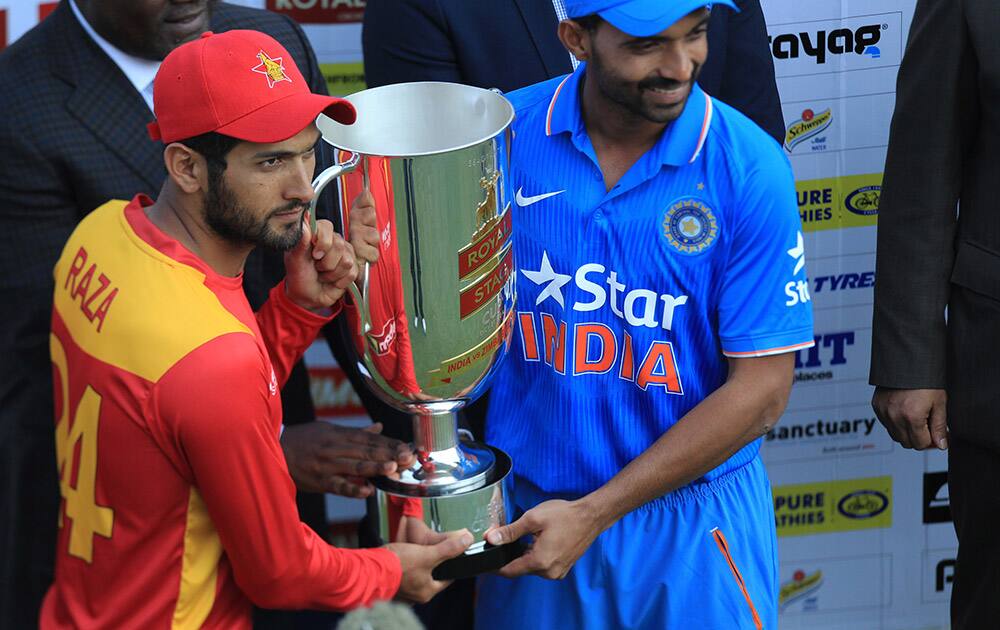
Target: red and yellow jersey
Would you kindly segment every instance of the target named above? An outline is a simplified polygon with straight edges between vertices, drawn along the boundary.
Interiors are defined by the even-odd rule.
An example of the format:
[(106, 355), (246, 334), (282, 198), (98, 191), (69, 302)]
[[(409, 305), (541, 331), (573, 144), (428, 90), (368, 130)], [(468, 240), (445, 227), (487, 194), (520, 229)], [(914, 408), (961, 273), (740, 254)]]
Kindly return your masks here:
[(342, 550), (330, 546), (299, 521), (292, 484), (278, 439), (281, 421), (280, 388), (294, 363), (327, 320), (292, 304), (280, 283), (257, 314), (253, 313), (241, 289), (242, 278), (223, 277), (149, 221), (142, 207), (152, 201), (139, 196), (130, 203), (111, 201), (89, 215), (73, 233), (55, 269), (56, 288), (50, 342), (54, 373), (57, 453), (62, 498), (55, 582), (43, 601), (41, 628), (238, 628), (251, 626), (251, 601), (264, 607), (347, 609), (394, 596), (402, 574), (397, 557), (386, 549)]

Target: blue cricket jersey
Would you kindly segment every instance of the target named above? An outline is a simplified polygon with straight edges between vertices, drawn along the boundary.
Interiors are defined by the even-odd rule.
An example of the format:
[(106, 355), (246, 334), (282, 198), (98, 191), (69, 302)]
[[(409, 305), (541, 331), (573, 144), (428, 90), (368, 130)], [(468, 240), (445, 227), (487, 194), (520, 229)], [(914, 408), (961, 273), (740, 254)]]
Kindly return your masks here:
[[(794, 351), (814, 344), (800, 221), (791, 167), (776, 142), (747, 118), (694, 87), (680, 117), (668, 126), (655, 146), (638, 160), (611, 191), (607, 190), (580, 111), (580, 91), (586, 63), (573, 73), (508, 94), (516, 109), (509, 189), (515, 192), (514, 221), (517, 309), (513, 347), (491, 390), (486, 440), (511, 454), (518, 477), (555, 496), (581, 496), (606, 482), (726, 380), (727, 357), (754, 357)], [(760, 441), (756, 439), (703, 478), (708, 480), (744, 465), (757, 455)]]

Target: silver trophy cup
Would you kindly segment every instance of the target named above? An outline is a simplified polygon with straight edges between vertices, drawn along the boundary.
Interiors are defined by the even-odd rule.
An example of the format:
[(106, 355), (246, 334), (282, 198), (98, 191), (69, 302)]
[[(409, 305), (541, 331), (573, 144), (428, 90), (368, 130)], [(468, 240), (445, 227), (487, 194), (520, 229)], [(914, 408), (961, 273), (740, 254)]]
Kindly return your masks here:
[(510, 346), (515, 300), (510, 202), (507, 175), (512, 107), (499, 93), (451, 83), (423, 82), (373, 88), (348, 97), (359, 113), (356, 124), (344, 126), (322, 115), (317, 122), (324, 140), (337, 149), (339, 163), (321, 173), (313, 183), (318, 195), (331, 181), (338, 180), (342, 213), (362, 190), (369, 189), (375, 201), (380, 243), (380, 261), (363, 269), (357, 286), (352, 286), (348, 317), (355, 360), (367, 386), (389, 403), (412, 416), (418, 463), (395, 478), (375, 479), (376, 493), (368, 505), (383, 541), (412, 540), (422, 527), (438, 532), (468, 528), (476, 539), (466, 553), (439, 566), (434, 575), (440, 579), (462, 577), (498, 568), (521, 553), (519, 545), (490, 546), (483, 537), (488, 528), (509, 522), (512, 459), (500, 450), (459, 436), (456, 412), (483, 392)]

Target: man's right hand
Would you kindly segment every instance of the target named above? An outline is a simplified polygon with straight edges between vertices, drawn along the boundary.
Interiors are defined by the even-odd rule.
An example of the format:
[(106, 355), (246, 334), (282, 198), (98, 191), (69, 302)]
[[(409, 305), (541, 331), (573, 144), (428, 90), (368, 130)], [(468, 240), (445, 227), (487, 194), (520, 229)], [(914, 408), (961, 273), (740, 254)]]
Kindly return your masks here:
[(358, 261), (363, 262), (375, 263), (379, 257), (380, 236), (377, 227), (377, 220), (374, 199), (369, 191), (363, 190), (354, 201), (350, 210), (349, 227), (350, 242), (353, 247)]
[(923, 450), (935, 446), (942, 450), (947, 449), (947, 422), (946, 409), (947, 397), (945, 389), (898, 389), (877, 387), (872, 400), (872, 406), (877, 416), (892, 438), (905, 448)]
[(374, 493), (374, 487), (367, 480), (372, 477), (392, 475), (416, 462), (411, 446), (381, 435), (382, 424), (378, 422), (363, 429), (340, 426), (322, 421), (313, 421), (296, 425), (286, 425), (280, 439), (289, 472), (299, 491), (307, 492), (327, 492), (349, 497), (364, 498)]
[(392, 543), (384, 546), (399, 557), (402, 568), (402, 579), (396, 598), (424, 604), (452, 582), (434, 580), (431, 573), (437, 565), (464, 552), (473, 543), (473, 536), (465, 529), (459, 531), (449, 532), (443, 540), (432, 545), (425, 545), (406, 543)]

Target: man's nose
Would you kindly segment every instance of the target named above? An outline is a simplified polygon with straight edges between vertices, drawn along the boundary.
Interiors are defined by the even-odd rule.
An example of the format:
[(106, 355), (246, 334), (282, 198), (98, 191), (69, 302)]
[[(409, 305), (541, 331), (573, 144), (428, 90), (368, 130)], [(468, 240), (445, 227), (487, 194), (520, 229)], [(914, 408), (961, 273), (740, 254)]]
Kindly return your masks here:
[(677, 81), (683, 83), (687, 83), (692, 80), (694, 71), (696, 64), (687, 50), (681, 46), (669, 46), (664, 51), (657, 69), (658, 75), (662, 78)]
[(305, 203), (310, 203), (315, 196), (315, 192), (312, 186), (312, 180), (313, 170), (312, 165), (304, 160), (297, 160), (293, 171), (290, 175), (285, 192), (285, 198), (291, 200), (300, 200)]

